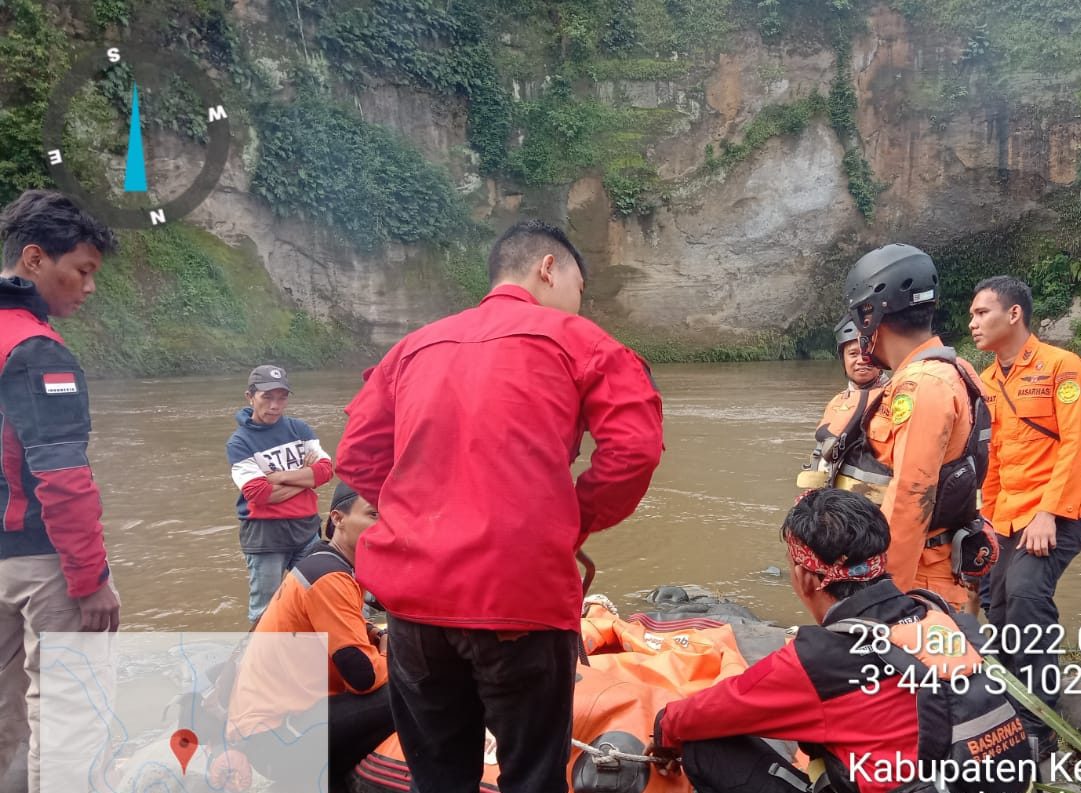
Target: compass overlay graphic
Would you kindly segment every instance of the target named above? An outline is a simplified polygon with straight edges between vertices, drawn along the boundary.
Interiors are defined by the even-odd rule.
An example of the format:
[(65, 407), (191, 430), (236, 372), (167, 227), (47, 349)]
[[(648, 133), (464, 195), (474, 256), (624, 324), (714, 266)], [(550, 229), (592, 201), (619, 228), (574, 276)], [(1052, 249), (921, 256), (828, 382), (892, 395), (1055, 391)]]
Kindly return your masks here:
[[(44, 121), (44, 150), (51, 174), (60, 189), (71, 195), (102, 220), (114, 228), (147, 229), (180, 219), (200, 205), (217, 183), (225, 167), (231, 143), (228, 115), (217, 86), (195, 61), (183, 56), (136, 44), (119, 44), (112, 46), (102, 45), (81, 55), (51, 94)], [(143, 87), (152, 87), (177, 76), (193, 93), (199, 106), (192, 109), (207, 120), (205, 154), (202, 169), (182, 193), (166, 203), (156, 205), (148, 193), (145, 207), (136, 208), (121, 206), (108, 192), (88, 191), (67, 166), (63, 141), (65, 125), (75, 96), (89, 83), (95, 82), (106, 69), (122, 64), (129, 65), (135, 79), (130, 87), (131, 107), (124, 187), (127, 194), (146, 194), (148, 189), (140, 116), (140, 95)]]

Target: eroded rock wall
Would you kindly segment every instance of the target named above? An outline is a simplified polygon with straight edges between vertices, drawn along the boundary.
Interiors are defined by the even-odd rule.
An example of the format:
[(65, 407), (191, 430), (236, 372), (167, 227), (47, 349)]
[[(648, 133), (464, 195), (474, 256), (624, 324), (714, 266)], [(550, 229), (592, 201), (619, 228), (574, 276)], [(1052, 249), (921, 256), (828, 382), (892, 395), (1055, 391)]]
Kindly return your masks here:
[[(1081, 143), (1081, 121), (1077, 101), (1077, 81), (1067, 76), (1016, 75), (1009, 85), (993, 90), (982, 84), (979, 67), (965, 68), (960, 41), (931, 32), (916, 36), (903, 16), (881, 7), (869, 19), (867, 32), (857, 37), (853, 50), (853, 68), (859, 100), (858, 122), (867, 157), (875, 173), (889, 187), (879, 198), (875, 224), (862, 236), (870, 243), (905, 237), (917, 242), (938, 242), (1008, 223), (1037, 208), (1038, 202), (1050, 189), (1074, 182)], [(960, 100), (942, 96), (942, 81), (950, 81)]]
[[(736, 34), (714, 65), (692, 70), (686, 78), (647, 82), (612, 81), (595, 84), (592, 95), (600, 101), (676, 110), (681, 120), (646, 151), (664, 184), (657, 209), (645, 217), (615, 218), (598, 174), (585, 174), (572, 184), (535, 189), (479, 177), (467, 152), (465, 105), (404, 86), (380, 83), (355, 88), (355, 101), (366, 119), (396, 129), (433, 160), (447, 164), (478, 218), (499, 231), (521, 216), (538, 215), (566, 224), (592, 264), (585, 311), (626, 334), (712, 345), (735, 344), (832, 318), (838, 305), (837, 268), (871, 246), (894, 240), (933, 245), (1011, 222), (1036, 209), (1047, 192), (1074, 181), (1081, 142), (1081, 123), (1076, 78), (1019, 73), (1009, 85), (995, 84), (962, 60), (962, 42), (933, 30), (914, 30), (902, 16), (884, 6), (875, 9), (852, 43), (851, 75), (858, 98), (857, 122), (862, 152), (882, 186), (872, 223), (856, 211), (842, 162), (845, 151), (825, 116), (813, 120), (800, 135), (777, 137), (725, 171), (703, 169), (706, 147), (740, 142), (749, 123), (767, 106), (829, 94), (838, 64), (833, 48), (806, 41), (767, 46), (755, 32)], [(312, 224), (275, 218), (263, 203), (248, 194), (245, 172), (235, 157), (225, 180), (193, 219), (229, 241), (252, 239), (273, 277), (297, 305), (318, 316), (345, 315), (377, 344), (389, 344), (405, 331), (453, 309), (456, 298), (434, 251), (398, 245), (372, 255), (358, 253)], [(260, 0), (238, 4), (247, 25), (260, 23)], [(517, 95), (537, 95), (538, 86), (515, 85)]]

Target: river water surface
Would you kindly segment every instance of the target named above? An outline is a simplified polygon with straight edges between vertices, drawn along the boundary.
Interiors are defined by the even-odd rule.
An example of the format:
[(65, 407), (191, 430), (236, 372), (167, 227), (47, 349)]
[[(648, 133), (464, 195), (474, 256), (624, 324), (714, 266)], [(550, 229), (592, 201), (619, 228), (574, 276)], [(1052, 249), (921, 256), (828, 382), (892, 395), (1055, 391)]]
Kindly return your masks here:
[[(666, 454), (638, 511), (624, 523), (590, 539), (584, 547), (599, 567), (592, 591), (606, 593), (623, 611), (647, 608), (644, 594), (661, 584), (698, 584), (749, 607), (760, 616), (787, 625), (809, 620), (789, 587), (783, 544), (779, 540), (779, 525), (797, 493), (793, 480), (813, 445), (813, 432), (826, 401), (844, 385), (838, 363), (802, 361), (713, 365), (666, 365), (653, 370), (664, 399)], [(247, 586), (234, 509), (236, 494), (223, 448), (234, 427), (234, 411), (244, 405), (245, 372), (231, 376), (91, 382), (94, 429), (89, 455), (104, 497), (106, 540), (123, 603), (122, 622), (126, 630), (245, 630)], [(343, 409), (361, 385), (359, 371), (295, 373), (290, 412), (311, 424), (332, 456), (344, 425)], [(1062, 578), (1058, 602), (1073, 645), (1081, 618), (1081, 588), (1075, 568)], [(324, 516), (333, 485), (322, 487), (320, 502)]]

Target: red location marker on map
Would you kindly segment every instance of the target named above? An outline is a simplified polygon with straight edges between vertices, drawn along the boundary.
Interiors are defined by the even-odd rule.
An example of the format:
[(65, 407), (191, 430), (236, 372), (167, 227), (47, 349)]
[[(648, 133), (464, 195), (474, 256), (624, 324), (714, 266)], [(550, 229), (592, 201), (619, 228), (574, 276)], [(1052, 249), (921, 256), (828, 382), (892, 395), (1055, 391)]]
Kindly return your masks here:
[(198, 738), (191, 730), (185, 729), (179, 729), (171, 736), (170, 745), (173, 752), (181, 766), (182, 774), (186, 774), (186, 768), (191, 758), (198, 747)]

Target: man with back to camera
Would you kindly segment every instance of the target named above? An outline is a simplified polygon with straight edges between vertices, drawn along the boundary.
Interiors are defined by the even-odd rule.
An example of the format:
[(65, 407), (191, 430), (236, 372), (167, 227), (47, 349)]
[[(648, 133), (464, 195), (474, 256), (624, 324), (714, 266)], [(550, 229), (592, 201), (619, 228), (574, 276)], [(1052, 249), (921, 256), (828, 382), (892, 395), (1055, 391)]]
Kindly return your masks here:
[(951, 538), (978, 518), (978, 493), (983, 474), (980, 459), (986, 460), (986, 427), (972, 431), (975, 415), (983, 409), (979, 379), (970, 364), (944, 345), (931, 328), (938, 292), (938, 274), (932, 259), (920, 249), (904, 244), (890, 244), (864, 255), (846, 277), (845, 294), (851, 317), (858, 327), (860, 349), (871, 361), (894, 372), (864, 425), (863, 443), (850, 446), (840, 473), (862, 482), (882, 508), (890, 527), (889, 570), (903, 592), (915, 586), (935, 591), (956, 609), (965, 610), (970, 597), (959, 582), (951, 558)]
[(255, 623), (263, 613), (286, 573), (318, 542), (320, 526), (316, 490), (333, 478), (333, 465), (311, 427), (304, 421), (285, 414), (292, 391), (284, 367), (262, 364), (251, 371), (245, 396), (250, 406), (236, 412), (237, 428), (227, 442), (226, 449), (234, 483), (240, 491), (236, 506), (240, 525), (240, 542), (249, 574), (248, 620)]
[[(991, 573), (989, 620), (1000, 631), (1009, 624), (1022, 631), (1021, 653), (1000, 652), (1001, 660), (1049, 706), (1057, 704), (1057, 687), (1044, 688), (1046, 668), (1058, 664), (1058, 656), (1049, 652), (1060, 617), (1053, 599), (1058, 581), (1081, 547), (1081, 412), (1079, 380), (1081, 361), (1076, 354), (1041, 341), (1029, 329), (1032, 311), (1032, 295), (1025, 282), (1003, 275), (980, 281), (974, 289), (969, 328), (977, 348), (995, 353), (995, 361), (981, 373), (992, 415), (992, 436), (988, 473), (983, 487), (985, 515), (999, 536), (1002, 557)], [(1055, 749), (1055, 734), (1026, 710), (1022, 715), (1029, 733), (1038, 737), (1042, 756)]]
[[(559, 793), (567, 790), (573, 690), (583, 591), (574, 555), (589, 534), (613, 526), (631, 514), (646, 491), (662, 452), (661, 402), (646, 366), (635, 354), (578, 314), (585, 277), (582, 257), (560, 229), (536, 220), (514, 224), (496, 241), (489, 258), (490, 293), (475, 307), (406, 335), (365, 377), (365, 384), (351, 404), (337, 459), (338, 476), (378, 509), (381, 520), (361, 537), (355, 564), (359, 581), (389, 611), (390, 695), (394, 722), (417, 790), (421, 793), (476, 793), (482, 777), (485, 725), (494, 734), (503, 793)], [(589, 468), (574, 481), (570, 469), (587, 429), (597, 444)]]
[(3, 241), (3, 270), (0, 276), (0, 508), (3, 526), (0, 535), (0, 715), (0, 781), (29, 738), (28, 780), (6, 779), (35, 793), (40, 789), (40, 635), (42, 631), (114, 631), (118, 628), (120, 603), (112, 583), (103, 536), (101, 499), (86, 454), (91, 424), (86, 381), (83, 371), (48, 318), (71, 316), (95, 290), (94, 276), (102, 265), (102, 256), (116, 248), (113, 233), (61, 193), (29, 189), (0, 212), (0, 237)]

